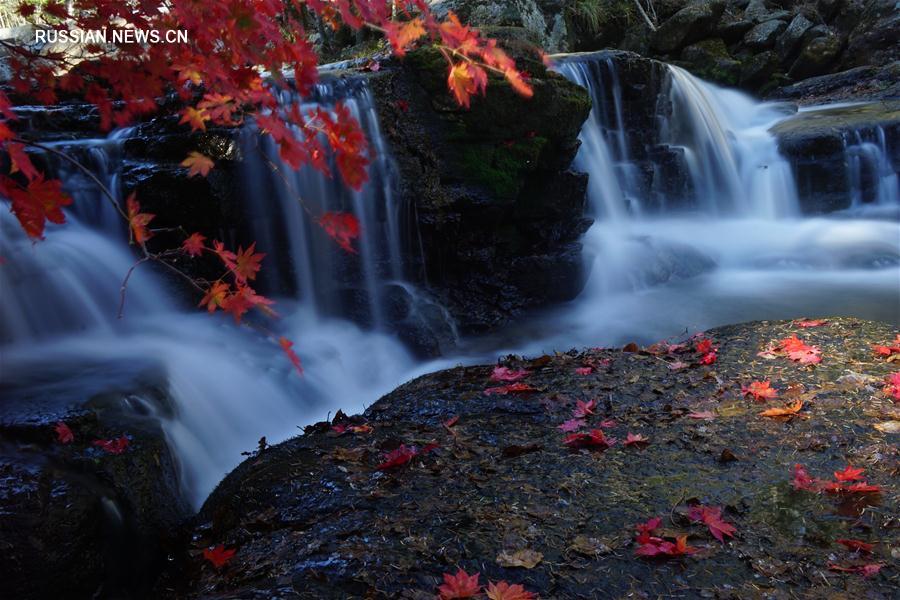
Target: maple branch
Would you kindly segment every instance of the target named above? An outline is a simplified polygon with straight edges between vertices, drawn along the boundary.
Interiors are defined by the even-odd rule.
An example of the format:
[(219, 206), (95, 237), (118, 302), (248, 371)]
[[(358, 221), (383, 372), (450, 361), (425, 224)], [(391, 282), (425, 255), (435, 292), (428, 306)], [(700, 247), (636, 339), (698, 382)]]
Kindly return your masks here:
[(117, 319), (121, 319), (123, 318), (127, 287), (130, 278), (138, 266), (142, 263), (152, 259), (149, 255), (145, 255), (145, 256), (136, 261), (129, 269), (120, 287), (120, 301), (118, 310)]
[(13, 141), (45, 151), (55, 155), (71, 163), (84, 174), (89, 177), (116, 210), (127, 222), (128, 218), (127, 214), (123, 211), (118, 201), (112, 193), (94, 173), (80, 162), (70, 156), (66, 153), (44, 144), (19, 138), (15, 138)]

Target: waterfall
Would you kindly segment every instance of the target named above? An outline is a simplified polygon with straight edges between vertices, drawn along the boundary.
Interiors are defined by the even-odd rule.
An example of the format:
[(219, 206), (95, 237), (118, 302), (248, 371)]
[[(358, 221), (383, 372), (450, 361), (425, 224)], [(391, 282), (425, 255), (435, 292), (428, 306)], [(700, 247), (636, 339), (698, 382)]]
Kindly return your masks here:
[[(402, 248), (407, 218), (394, 200), (390, 156), (379, 130), (372, 94), (362, 80), (325, 80), (307, 101), (327, 107), (342, 99), (360, 122), (374, 151), (369, 183), (358, 193), (309, 168), (295, 172), (285, 167), (251, 126), (240, 132), (241, 150), (246, 158), (240, 180), (249, 236), (264, 253), (262, 288), (277, 299), (281, 319), (270, 323), (271, 337), (235, 326), (223, 315), (210, 316), (182, 303), (151, 265), (140, 265), (128, 282), (123, 319), (118, 319), (122, 281), (137, 258), (128, 244), (127, 228), (90, 177), (52, 154), (44, 155), (51, 171), (61, 178), (74, 200), (63, 226), (49, 224), (46, 240), (33, 244), (7, 211), (0, 215), (0, 254), (6, 263), (0, 267), (0, 350), (3, 354), (4, 384), (13, 389), (45, 386), (65, 364), (68, 374), (59, 381), (69, 396), (83, 402), (104, 380), (102, 364), (131, 365), (126, 371), (136, 370), (135, 380), (164, 387), (173, 406), (153, 408), (180, 463), (184, 490), (197, 508), (220, 479), (265, 435), (271, 444), (300, 432), (296, 429), (338, 410), (357, 412), (411, 375), (418, 364), (387, 326), (415, 323), (423, 328), (453, 327), (445, 310), (403, 280)], [(49, 145), (77, 158), (120, 201), (124, 142), (134, 131), (119, 130), (104, 138), (53, 142)], [(358, 256), (345, 253), (309, 218), (289, 191), (301, 194), (313, 209), (351, 211), (362, 222)], [(298, 378), (274, 341), (280, 334), (292, 338), (307, 370)], [(277, 162), (289, 181), (291, 190), (265, 164), (264, 158)], [(152, 403), (152, 398), (134, 398), (140, 404)], [(298, 101), (290, 93), (283, 102)]]
[(887, 147), (885, 131), (880, 126), (871, 131), (855, 131), (844, 136), (844, 150), (847, 167), (847, 178), (850, 190), (851, 208), (858, 208), (866, 204), (872, 204), (884, 207), (900, 205), (900, 175), (894, 171)]

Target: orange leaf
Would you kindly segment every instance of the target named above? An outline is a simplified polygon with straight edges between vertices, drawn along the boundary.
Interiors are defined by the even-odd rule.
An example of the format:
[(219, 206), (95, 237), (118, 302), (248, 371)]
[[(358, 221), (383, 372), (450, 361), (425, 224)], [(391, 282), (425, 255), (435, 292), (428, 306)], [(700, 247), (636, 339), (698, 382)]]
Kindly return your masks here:
[(289, 359), (296, 370), (301, 376), (303, 373), (303, 368), (299, 357), (292, 348), (294, 344), (288, 339), (283, 336), (279, 338), (279, 345), (281, 346), (282, 350)]
[(385, 24), (385, 34), (392, 46), (395, 54), (399, 57), (403, 57), (408, 46), (425, 35), (426, 31), (422, 20), (417, 17), (398, 26), (395, 22), (389, 22)]
[(209, 118), (205, 109), (197, 109), (193, 107), (186, 107), (182, 113), (182, 117), (179, 122), (181, 124), (190, 124), (192, 132), (197, 130), (206, 131), (205, 123)]
[(196, 231), (182, 243), (182, 248), (189, 256), (194, 257), (200, 256), (204, 249), (204, 242), (206, 237)]
[(260, 262), (267, 255), (264, 253), (254, 253), (255, 249), (255, 241), (245, 250), (241, 247), (239, 247), (232, 270), (237, 281), (241, 283), (245, 283), (249, 280), (254, 280), (261, 267)]
[(443, 574), (444, 584), (438, 588), (439, 596), (440, 600), (448, 600), (475, 597), (480, 592), (481, 588), (479, 581), (479, 573), (469, 575), (460, 568), (455, 575)]
[(208, 157), (196, 151), (192, 151), (180, 164), (182, 166), (189, 169), (188, 176), (192, 177), (198, 174), (205, 177), (214, 166), (214, 161)]
[(486, 595), (489, 600), (533, 600), (537, 597), (534, 593), (526, 591), (522, 585), (518, 584), (509, 584), (505, 581), (501, 581), (496, 584), (489, 582), (486, 591)]
[(220, 281), (215, 281), (208, 289), (198, 306), (206, 306), (208, 312), (212, 313), (218, 308), (222, 307), (225, 298), (230, 291), (230, 287), (227, 283)]
[(484, 92), (487, 82), (487, 77), (485, 71), (481, 68), (466, 62), (459, 62), (451, 67), (447, 80), (449, 89), (453, 94), (456, 100), (459, 105), (468, 108), (470, 105), (470, 99), (471, 95)]
[(143, 245), (154, 234), (146, 228), (149, 223), (156, 215), (140, 212), (140, 206), (136, 199), (136, 194), (133, 192), (127, 199), (128, 218), (135, 243)]
[(762, 416), (767, 417), (787, 417), (797, 415), (802, 408), (804, 404), (802, 400), (798, 400), (794, 403), (785, 408), (772, 408), (758, 413)]

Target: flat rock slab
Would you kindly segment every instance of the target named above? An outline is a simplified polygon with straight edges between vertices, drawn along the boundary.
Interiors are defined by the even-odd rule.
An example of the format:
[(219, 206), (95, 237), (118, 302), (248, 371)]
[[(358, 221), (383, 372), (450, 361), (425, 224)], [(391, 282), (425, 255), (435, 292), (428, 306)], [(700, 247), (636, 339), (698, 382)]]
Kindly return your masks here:
[[(494, 366), (458, 367), (418, 378), (381, 399), (360, 417), (338, 419), (338, 425), (367, 423), (373, 430), (339, 434), (327, 422), (307, 428), (306, 434), (265, 450), (244, 462), (217, 487), (198, 517), (193, 546), (158, 593), (186, 597), (245, 598), (433, 598), (445, 572), (481, 573), (481, 582), (507, 580), (547, 598), (807, 598), (896, 598), (900, 549), (897, 476), (900, 464), (895, 427), (900, 409), (885, 390), (885, 380), (900, 364), (873, 352), (872, 344), (891, 344), (897, 331), (889, 325), (842, 318), (809, 329), (792, 322), (760, 322), (719, 328), (705, 334), (718, 349), (716, 363), (702, 366), (692, 340), (685, 349), (668, 352), (663, 348), (594, 349), (529, 359), (507, 357), (502, 365), (531, 372), (521, 381), (537, 391), (487, 395), (484, 389), (506, 384), (489, 381)], [(865, 469), (864, 478), (883, 491), (870, 494), (835, 494), (792, 489), (793, 468), (799, 462), (814, 479), (830, 480), (849, 463)], [(635, 525), (657, 516), (663, 520), (656, 534), (670, 539), (683, 534), (698, 552), (686, 557), (651, 559), (635, 557)], [(585, 430), (598, 429), (619, 441), (605, 451), (566, 448), (559, 425), (572, 417), (577, 401), (597, 400)], [(774, 341), (793, 335), (821, 349), (822, 362), (814, 366), (758, 355)], [(696, 503), (723, 508), (723, 518), (738, 530), (723, 544), (687, 516), (688, 507)], [(202, 548), (220, 543), (237, 554), (218, 571), (201, 558)], [(385, 454), (402, 444), (419, 449), (407, 464), (379, 470)], [(761, 403), (742, 393), (742, 385), (768, 379), (779, 395)], [(797, 416), (779, 419), (760, 416), (761, 410), (804, 402)], [(871, 554), (854, 553), (835, 541), (849, 537), (875, 544)], [(829, 570), (829, 565), (851, 568), (874, 563), (883, 567), (873, 576)], [(645, 447), (622, 444), (629, 432), (650, 439)]]

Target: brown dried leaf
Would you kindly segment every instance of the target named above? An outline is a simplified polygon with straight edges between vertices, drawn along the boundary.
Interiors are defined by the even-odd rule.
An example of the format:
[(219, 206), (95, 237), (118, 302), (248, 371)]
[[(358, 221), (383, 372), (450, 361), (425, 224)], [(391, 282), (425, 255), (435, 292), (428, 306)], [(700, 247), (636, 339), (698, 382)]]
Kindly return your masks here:
[(514, 552), (504, 551), (499, 554), (496, 560), (499, 565), (503, 567), (520, 567), (528, 569), (533, 568), (542, 561), (543, 555), (539, 552), (529, 549), (521, 549)]

